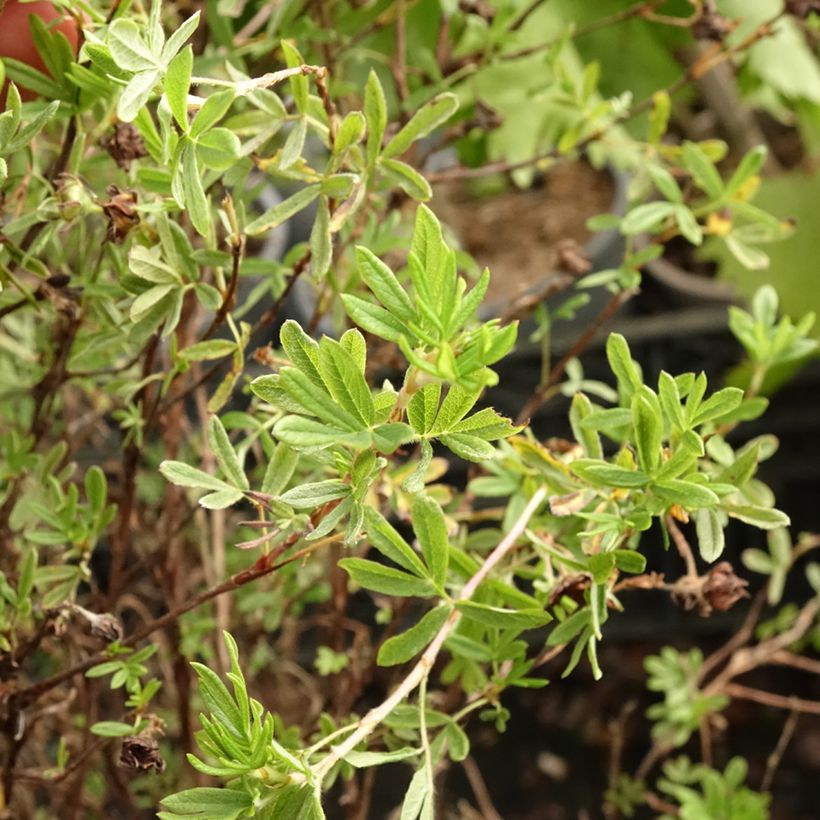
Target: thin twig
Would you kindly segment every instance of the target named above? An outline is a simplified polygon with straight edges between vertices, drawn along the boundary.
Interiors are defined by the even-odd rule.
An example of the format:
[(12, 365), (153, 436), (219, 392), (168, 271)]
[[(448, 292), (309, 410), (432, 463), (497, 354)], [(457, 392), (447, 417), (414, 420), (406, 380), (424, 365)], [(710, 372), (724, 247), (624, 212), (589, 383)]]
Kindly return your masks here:
[(671, 515), (667, 515), (665, 519), (667, 528), (678, 551), (685, 563), (687, 576), (694, 578), (698, 577), (697, 567), (691, 546)]
[(468, 756), (461, 762), (466, 776), (469, 782), (483, 817), (487, 820), (504, 820), (496, 809), (492, 802), (490, 794), (479, 768), (472, 756)]
[(761, 791), (766, 792), (770, 791), (775, 775), (783, 756), (796, 728), (800, 714), (799, 710), (793, 708), (784, 725), (781, 733), (774, 750), (768, 757), (766, 768), (761, 784)]
[[(326, 774), (341, 760), (367, 738), (421, 682), (432, 668), (443, 645), (458, 623), (462, 615), (455, 606), (447, 619), (416, 664), (388, 698), (378, 706), (372, 709), (358, 722), (356, 730), (337, 746), (333, 748), (327, 756), (312, 768), (317, 783), (321, 782)], [(542, 486), (535, 493), (506, 535), (462, 589), (457, 598), (458, 602), (469, 600), (494, 567), (511, 551), (530, 520), (547, 495), (547, 486)]]
[(577, 339), (568, 352), (552, 369), (547, 379), (537, 386), (533, 394), (518, 414), (517, 423), (522, 424), (529, 420), (544, 402), (548, 394), (549, 389), (557, 383), (563, 375), (570, 361), (580, 355), (592, 341), (597, 333), (638, 290), (628, 289), (613, 295), (586, 331)]
[(763, 705), (816, 715), (820, 715), (820, 701), (813, 701), (792, 696), (784, 696), (734, 683), (730, 683), (725, 686), (722, 691), (731, 698), (749, 700)]

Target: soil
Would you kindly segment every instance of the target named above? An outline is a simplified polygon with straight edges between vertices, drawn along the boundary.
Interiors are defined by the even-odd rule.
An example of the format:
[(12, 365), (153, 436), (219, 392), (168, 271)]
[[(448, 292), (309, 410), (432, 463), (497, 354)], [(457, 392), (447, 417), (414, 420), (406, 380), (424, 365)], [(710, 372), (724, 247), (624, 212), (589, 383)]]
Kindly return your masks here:
[(614, 192), (613, 182), (607, 171), (599, 171), (584, 163), (560, 163), (554, 167), (531, 188), (477, 196), (462, 182), (448, 182), (435, 186), (431, 207), (453, 231), (481, 268), (488, 267), (492, 276), (486, 301), (504, 306), (513, 298), (555, 269), (556, 245), (561, 239), (571, 239), (582, 244), (591, 236), (585, 225), (587, 218), (610, 210)]

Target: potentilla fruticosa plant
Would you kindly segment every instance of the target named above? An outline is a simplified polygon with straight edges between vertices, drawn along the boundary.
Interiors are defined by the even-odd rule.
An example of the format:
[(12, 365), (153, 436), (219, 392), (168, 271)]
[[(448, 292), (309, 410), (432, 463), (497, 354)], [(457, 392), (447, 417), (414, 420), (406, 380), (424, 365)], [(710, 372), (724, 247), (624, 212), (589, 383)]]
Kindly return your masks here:
[[(714, 804), (736, 806), (732, 817), (766, 817), (768, 794), (746, 785), (746, 764), (670, 757), (696, 734), (705, 737), (732, 699), (751, 696), (734, 678), (774, 658), (809, 651), (816, 632), (820, 569), (799, 560), (817, 544), (809, 535), (790, 541), (788, 521), (756, 470), (777, 448), (772, 436), (743, 437), (743, 424), (765, 413), (762, 385), (771, 370), (812, 354), (811, 321), (779, 318), (775, 291), (764, 287), (749, 309), (730, 308), (729, 326), (745, 350), (752, 375), (747, 388), (711, 386), (698, 370), (647, 379), (619, 333), (606, 341), (610, 384), (586, 380), (575, 357), (553, 369), (515, 422), (482, 402), (497, 367), (520, 344), (517, 321), (478, 318), (492, 272), (468, 280), (434, 210), (424, 159), (477, 124), (465, 65), (517, 60), (517, 39), (530, 14), (519, 3), (502, 4), (489, 22), (481, 4), (432, 4), (453, 26), (440, 42), (440, 70), (407, 71), (404, 36), (417, 34), (409, 3), (336, 3), (324, 50), (315, 18), (298, 4), (209, 3), (190, 16), (184, 4), (7, 3), (32, 8), (15, 30), (32, 48), (2, 59), (5, 106), (0, 118), (0, 538), (0, 812), (9, 817), (84, 817), (149, 808), (164, 818), (323, 818), (333, 787), (363, 781), (362, 769), (398, 765), (409, 773), (401, 820), (435, 816), (438, 773), (469, 758), (471, 729), (485, 721), (504, 731), (508, 689), (545, 687), (544, 666), (563, 653), (565, 678), (582, 662), (599, 678), (608, 617), (642, 589), (661, 589), (700, 615), (727, 610), (746, 595), (746, 583), (721, 556), (730, 519), (769, 532), (769, 551), (749, 550), (744, 560), (768, 579), (731, 651), (709, 655), (667, 649), (647, 660), (648, 686), (663, 697), (650, 711), (653, 744), (639, 771), (612, 780), (608, 809), (628, 814), (643, 803), (694, 818)], [(727, 146), (714, 140), (676, 144), (666, 139), (673, 89), (659, 89), (648, 102), (599, 95), (596, 69), (565, 58), (569, 35), (544, 49), (548, 81), (568, 114), (562, 133), (529, 164), (608, 159), (612, 143), (634, 167), (633, 199), (625, 215), (600, 215), (591, 227), (618, 230), (626, 239), (622, 265), (566, 281), (563, 287), (609, 292), (600, 325), (640, 288), (640, 269), (674, 239), (724, 242), (752, 267), (766, 264), (759, 246), (792, 228), (751, 204), (766, 151), (750, 150), (727, 174), (718, 168)], [(528, 417), (560, 386), (567, 387), (572, 441), (542, 441), (528, 428)], [(680, 553), (682, 573), (670, 581), (646, 563), (641, 540), (653, 530)], [(313, 317), (288, 319), (297, 284), (309, 281), (318, 296)], [(277, 232), (302, 220), (309, 228), (278, 257), (262, 251)], [(806, 574), (814, 597), (780, 606), (792, 571)], [(289, 703), (265, 697), (285, 675), (311, 695)], [(393, 27), (399, 36), (380, 51), (355, 50), (362, 37)], [(647, 133), (631, 138), (621, 125), (648, 110)], [(732, 59), (740, 47), (718, 43), (710, 58), (715, 65)], [(471, 463), (469, 483), (448, 479), (448, 464)], [(753, 633), (765, 605), (774, 609), (765, 633)], [(684, 27), (717, 13), (699, 3)]]

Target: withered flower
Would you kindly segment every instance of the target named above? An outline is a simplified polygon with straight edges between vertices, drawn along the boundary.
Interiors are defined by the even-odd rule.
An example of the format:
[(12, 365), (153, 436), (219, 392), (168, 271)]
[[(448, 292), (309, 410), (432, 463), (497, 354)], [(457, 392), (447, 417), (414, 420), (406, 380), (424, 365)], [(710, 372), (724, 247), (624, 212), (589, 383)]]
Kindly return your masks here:
[(114, 127), (113, 133), (108, 134), (101, 139), (101, 145), (111, 156), (120, 168), (128, 171), (133, 160), (138, 159), (147, 155), (143, 139), (138, 130), (130, 123), (117, 122)]
[(166, 764), (160, 753), (158, 741), (150, 732), (144, 732), (139, 735), (126, 737), (123, 739), (119, 762), (121, 767), (142, 773), (153, 770), (158, 773), (164, 772)]
[(89, 631), (91, 635), (107, 643), (111, 643), (122, 639), (124, 632), (122, 624), (117, 617), (109, 613), (104, 613), (98, 614), (90, 611), (79, 605), (72, 604), (71, 609), (85, 619), (89, 626)]
[(107, 232), (107, 238), (115, 244), (121, 244), (125, 239), (130, 231), (140, 223), (140, 217), (136, 210), (137, 194), (131, 190), (121, 190), (115, 185), (111, 185), (106, 189), (110, 199), (102, 202), (100, 204), (109, 222)]
[(711, 569), (706, 578), (703, 588), (703, 597), (711, 608), (718, 611), (726, 611), (742, 598), (749, 597), (747, 589), (749, 583), (735, 574), (732, 565), (724, 560)]

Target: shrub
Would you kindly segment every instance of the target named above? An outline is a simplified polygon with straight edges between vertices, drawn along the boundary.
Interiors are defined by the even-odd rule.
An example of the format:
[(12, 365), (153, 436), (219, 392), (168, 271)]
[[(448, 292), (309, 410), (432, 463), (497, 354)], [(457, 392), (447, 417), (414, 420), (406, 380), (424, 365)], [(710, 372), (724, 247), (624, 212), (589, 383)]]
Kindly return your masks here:
[[(19, 818), (63, 811), (66, 793), (78, 818), (162, 807), (159, 817), (323, 817), (336, 784), (357, 782), (360, 769), (397, 765), (413, 769), (401, 809), (402, 820), (434, 817), (437, 773), (468, 758), (475, 723), (506, 727), (508, 690), (543, 688), (545, 664), (565, 652), (564, 678), (586, 663), (597, 680), (605, 673), (597, 655), (610, 618), (638, 590), (659, 589), (703, 616), (728, 610), (748, 593), (723, 550), (729, 520), (768, 532), (770, 551), (748, 550), (746, 564), (769, 579), (734, 639), (710, 655), (667, 647), (646, 660), (653, 742), (636, 774), (612, 779), (606, 810), (630, 815), (639, 804), (680, 817), (765, 817), (769, 795), (747, 788), (744, 760), (713, 766), (710, 734), (733, 698), (816, 712), (816, 704), (743, 686), (735, 678), (766, 663), (797, 663), (816, 633), (820, 569), (798, 560), (819, 542), (809, 535), (790, 541), (787, 518), (756, 471), (776, 448), (772, 436), (743, 434), (766, 410), (766, 377), (813, 354), (812, 319), (779, 318), (776, 291), (761, 288), (749, 309), (730, 307), (729, 327), (745, 351), (751, 376), (742, 388), (710, 385), (699, 369), (647, 379), (622, 334), (607, 336), (608, 382), (586, 378), (578, 358), (595, 334), (639, 289), (642, 269), (673, 241), (721, 243), (750, 267), (767, 263), (760, 244), (786, 236), (793, 227), (751, 204), (767, 151), (753, 147), (725, 172), (726, 143), (713, 139), (675, 143), (667, 136), (674, 85), (643, 99), (602, 95), (597, 63), (582, 64), (564, 19), (537, 3), (322, 3), (317, 18), (297, 4), (209, 3), (190, 16), (173, 4), (67, 4), (84, 29), (78, 56), (61, 32), (33, 16), (30, 33), (45, 71), (8, 57), (6, 110), (0, 115), (2, 454), (0, 629), (4, 755), (0, 805)], [(582, 160), (631, 168), (629, 208), (590, 220), (590, 229), (614, 231), (626, 241), (619, 265), (591, 272), (576, 247), (549, 287), (573, 292), (560, 311), (531, 297), (498, 316), (481, 311), (492, 272), (480, 272), (430, 207), (431, 181), (501, 173), (529, 186), (533, 170)], [(485, 403), (485, 392), (532, 333), (544, 354), (543, 376), (515, 421)], [(698, 72), (743, 55), (775, 25), (766, 20), (741, 41), (723, 40), (723, 18), (707, 4), (690, 16), (667, 18), (644, 2), (607, 22), (640, 16), (719, 39)], [(534, 135), (487, 123), (486, 99), (519, 112), (532, 88), (533, 55), (542, 70), (543, 111), (561, 113)], [(541, 440), (527, 424), (544, 402), (564, 390), (573, 440)], [(564, 360), (549, 361), (552, 329), (591, 299), (600, 309)], [(764, 606), (779, 607), (796, 566), (814, 591), (755, 639), (753, 632)], [(684, 572), (670, 581), (649, 564), (642, 548), (653, 532), (679, 552)], [(302, 219), (309, 227), (276, 258), (260, 247)], [(668, 758), (700, 734), (703, 761)], [(430, 171), (428, 155), (451, 146), (454, 165)], [(466, 483), (447, 470), (466, 461), (472, 465)], [(315, 700), (308, 711), (289, 675)], [(563, 34), (548, 43), (533, 22)], [(107, 760), (108, 780), (93, 770)]]

